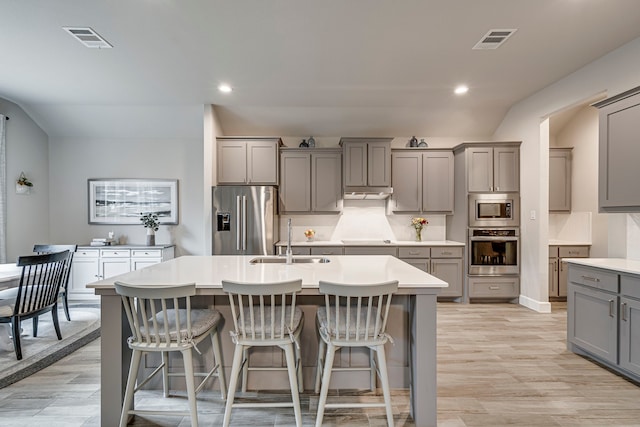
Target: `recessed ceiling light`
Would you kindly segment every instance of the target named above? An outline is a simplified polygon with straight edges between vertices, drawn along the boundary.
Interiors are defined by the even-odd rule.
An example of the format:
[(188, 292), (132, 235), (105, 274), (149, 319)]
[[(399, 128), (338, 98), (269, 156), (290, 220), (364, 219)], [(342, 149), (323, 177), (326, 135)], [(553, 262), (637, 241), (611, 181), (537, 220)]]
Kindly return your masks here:
[(220, 84), (218, 87), (219, 92), (228, 93), (232, 92), (232, 88), (230, 85), (226, 84)]
[(467, 93), (469, 89), (466, 85), (460, 85), (456, 87), (454, 91), (455, 94), (460, 95)]

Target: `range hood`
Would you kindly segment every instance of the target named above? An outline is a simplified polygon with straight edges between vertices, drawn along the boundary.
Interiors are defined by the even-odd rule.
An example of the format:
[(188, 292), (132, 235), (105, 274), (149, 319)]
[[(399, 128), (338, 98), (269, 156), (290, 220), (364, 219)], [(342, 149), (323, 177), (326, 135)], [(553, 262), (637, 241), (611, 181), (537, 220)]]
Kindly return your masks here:
[(344, 200), (381, 200), (389, 198), (393, 191), (393, 187), (372, 187), (368, 186), (360, 187), (351, 187), (344, 188)]

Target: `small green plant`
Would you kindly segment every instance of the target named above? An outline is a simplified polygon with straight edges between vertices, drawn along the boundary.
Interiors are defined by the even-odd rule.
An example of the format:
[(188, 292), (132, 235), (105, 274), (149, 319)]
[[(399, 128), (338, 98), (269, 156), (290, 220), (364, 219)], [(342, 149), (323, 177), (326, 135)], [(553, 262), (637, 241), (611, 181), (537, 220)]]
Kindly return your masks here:
[(21, 173), (18, 180), (17, 179), (17, 184), (29, 187), (33, 187), (33, 183), (31, 183), (25, 175), (24, 172), (21, 172)]
[(151, 213), (140, 213), (141, 217), (140, 219), (143, 224), (144, 227), (153, 229), (154, 231), (158, 231), (159, 227), (159, 224), (158, 215)]

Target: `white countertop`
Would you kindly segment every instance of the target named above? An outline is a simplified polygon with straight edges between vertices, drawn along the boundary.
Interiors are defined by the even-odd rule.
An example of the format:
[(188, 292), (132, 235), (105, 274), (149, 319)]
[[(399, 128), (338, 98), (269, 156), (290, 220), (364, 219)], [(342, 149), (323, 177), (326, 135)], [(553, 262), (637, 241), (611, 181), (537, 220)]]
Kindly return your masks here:
[[(341, 246), (339, 247), (348, 246), (427, 246), (456, 246), (463, 247), (466, 245), (460, 242), (447, 240), (441, 241), (427, 241), (425, 240), (420, 242), (412, 241), (406, 241), (388, 240), (387, 243), (383, 240), (357, 240), (354, 239), (350, 240), (341, 240), (323, 241), (319, 240), (307, 241), (291, 241), (292, 246)], [(276, 246), (287, 246), (287, 241), (281, 241), (276, 242)]]
[(567, 258), (562, 260), (574, 264), (606, 269), (619, 272), (634, 274), (640, 274), (640, 261), (620, 258)]
[(581, 241), (568, 241), (564, 240), (550, 239), (548, 243), (551, 246), (591, 246), (592, 244), (591, 242)]
[[(302, 279), (303, 288), (317, 288), (320, 280), (351, 284), (370, 283), (378, 283), (398, 279), (400, 288), (443, 288), (448, 287), (447, 283), (394, 257), (385, 255), (365, 256), (326, 256), (330, 263), (272, 264), (250, 264), (249, 261), (257, 256), (226, 256), (184, 256), (87, 285), (87, 288), (102, 289), (112, 288), (115, 280), (139, 284), (159, 284), (163, 285), (189, 283), (196, 283), (196, 288), (222, 288), (222, 279), (246, 282), (264, 283), (289, 280)], [(307, 255), (295, 258), (309, 258)]]

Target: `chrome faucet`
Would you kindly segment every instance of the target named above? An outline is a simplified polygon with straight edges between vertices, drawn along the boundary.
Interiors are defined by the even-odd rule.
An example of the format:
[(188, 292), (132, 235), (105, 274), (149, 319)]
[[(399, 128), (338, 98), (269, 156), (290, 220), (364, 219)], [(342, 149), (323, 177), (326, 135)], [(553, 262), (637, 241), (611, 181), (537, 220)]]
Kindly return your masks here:
[(291, 218), (289, 218), (288, 221), (288, 240), (286, 252), (286, 264), (292, 264), (292, 258), (291, 239), (292, 231)]

